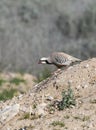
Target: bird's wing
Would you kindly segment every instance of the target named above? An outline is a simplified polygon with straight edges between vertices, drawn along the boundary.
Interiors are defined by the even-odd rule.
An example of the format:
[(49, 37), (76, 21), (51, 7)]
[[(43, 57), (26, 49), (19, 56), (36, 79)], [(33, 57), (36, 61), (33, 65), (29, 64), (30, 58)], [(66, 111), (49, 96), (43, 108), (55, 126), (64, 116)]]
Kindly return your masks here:
[(54, 53), (52, 56), (52, 60), (54, 64), (61, 65), (69, 65), (73, 62), (69, 59), (67, 58), (69, 57), (61, 53)]

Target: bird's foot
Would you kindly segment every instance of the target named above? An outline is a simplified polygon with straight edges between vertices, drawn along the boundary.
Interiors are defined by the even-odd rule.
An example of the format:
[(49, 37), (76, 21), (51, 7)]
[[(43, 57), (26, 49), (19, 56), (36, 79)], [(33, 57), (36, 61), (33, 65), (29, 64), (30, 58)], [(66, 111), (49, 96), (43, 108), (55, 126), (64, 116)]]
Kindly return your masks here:
[(56, 71), (52, 73), (53, 75), (57, 76), (59, 73), (60, 75), (61, 69), (57, 69)]

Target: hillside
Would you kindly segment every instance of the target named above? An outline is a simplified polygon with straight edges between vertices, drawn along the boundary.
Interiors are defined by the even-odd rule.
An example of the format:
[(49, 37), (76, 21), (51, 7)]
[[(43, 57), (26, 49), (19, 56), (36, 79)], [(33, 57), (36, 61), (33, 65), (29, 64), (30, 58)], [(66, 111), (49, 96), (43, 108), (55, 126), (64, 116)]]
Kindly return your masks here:
[[(11, 100), (8, 100), (4, 102), (0, 102), (0, 130), (96, 130), (96, 58), (93, 58), (82, 62), (81, 63), (68, 68), (67, 70), (62, 70), (58, 73), (54, 73), (52, 76), (38, 84), (37, 84), (30, 89), (26, 94), (22, 94), (17, 97), (15, 97)], [(65, 107), (64, 110), (59, 110), (57, 104), (61, 102), (62, 100), (62, 95), (61, 93), (66, 90), (67, 93), (69, 89), (69, 86), (72, 91), (75, 99), (75, 101), (69, 108)], [(72, 99), (72, 92), (70, 96)]]

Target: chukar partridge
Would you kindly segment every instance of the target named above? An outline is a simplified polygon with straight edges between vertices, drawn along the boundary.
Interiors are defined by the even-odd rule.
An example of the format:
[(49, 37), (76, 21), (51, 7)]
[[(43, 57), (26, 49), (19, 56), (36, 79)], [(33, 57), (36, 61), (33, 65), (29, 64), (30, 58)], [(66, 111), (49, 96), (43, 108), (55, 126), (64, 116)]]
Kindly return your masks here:
[(58, 68), (70, 66), (70, 65), (75, 63), (76, 62), (80, 62), (81, 60), (72, 56), (62, 52), (56, 52), (52, 53), (49, 57), (43, 57), (39, 60), (39, 64), (52, 64), (58, 67)]

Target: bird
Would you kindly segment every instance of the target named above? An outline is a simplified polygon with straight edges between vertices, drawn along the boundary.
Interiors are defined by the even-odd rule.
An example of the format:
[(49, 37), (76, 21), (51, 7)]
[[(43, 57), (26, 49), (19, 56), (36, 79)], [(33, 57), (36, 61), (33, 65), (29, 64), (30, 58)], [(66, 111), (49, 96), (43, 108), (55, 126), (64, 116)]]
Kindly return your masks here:
[(60, 68), (64, 67), (68, 67), (68, 66), (72, 65), (77, 62), (81, 62), (81, 59), (79, 59), (70, 55), (63, 52), (54, 52), (48, 57), (42, 57), (41, 60), (40, 58), (38, 63), (41, 64), (47, 64), (52, 65), (52, 64), (56, 66), (56, 67), (60, 69)]

